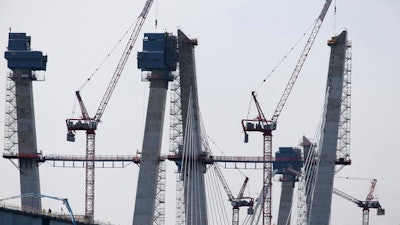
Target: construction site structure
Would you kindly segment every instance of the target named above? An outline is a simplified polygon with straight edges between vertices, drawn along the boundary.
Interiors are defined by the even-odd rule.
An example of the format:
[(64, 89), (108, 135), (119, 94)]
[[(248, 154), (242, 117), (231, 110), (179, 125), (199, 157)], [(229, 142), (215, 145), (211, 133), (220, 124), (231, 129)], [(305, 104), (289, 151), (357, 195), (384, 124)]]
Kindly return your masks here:
[[(47, 195), (36, 193), (26, 193), (28, 194), (24, 194), (7, 198), (1, 199), (0, 198), (0, 202), (17, 198), (35, 197), (36, 198), (47, 198), (55, 200), (62, 201), (63, 203), (66, 207), (68, 211), (71, 221), (73, 225), (77, 225), (77, 223), (73, 212), (67, 198), (61, 198)], [(51, 214), (51, 210), (49, 213)], [(28, 222), (27, 220), (25, 223)], [(22, 224), (22, 221), (21, 222)]]
[[(142, 28), (154, 0), (146, 0), (145, 4), (141, 12), (136, 21), (130, 37), (127, 43), (112, 77), (94, 116), (90, 116), (87, 110), (80, 94), (80, 90), (76, 91), (76, 95), (82, 114), (80, 118), (70, 118), (66, 119), (66, 123), (68, 131), (67, 136), (67, 141), (75, 142), (75, 131), (86, 131), (86, 157), (90, 159), (94, 158), (95, 154), (95, 141), (97, 126), (99, 124), (117, 84), (135, 44), (138, 36)], [(94, 161), (86, 161), (85, 192), (85, 214), (89, 222), (94, 221), (95, 181), (95, 168)], [(87, 82), (89, 82), (91, 77), (90, 76), (81, 88), (85, 86)]]
[[(295, 182), (298, 181), (298, 174), (301, 174), (301, 170), (303, 166), (302, 153), (300, 148), (286, 147), (280, 147), (278, 152), (275, 153), (276, 157), (276, 161), (274, 161), (273, 166), (274, 171), (276, 171), (276, 174), (281, 174), (281, 192), (277, 224), (280, 225), (290, 224), (290, 214), (292, 206), (293, 197)], [(281, 163), (282, 159), (287, 159), (289, 158), (294, 160), (285, 163)]]
[(213, 164), (214, 171), (215, 171), (223, 187), (232, 206), (232, 225), (239, 225), (239, 213), (240, 207), (248, 207), (247, 210), (247, 214), (252, 215), (254, 214), (254, 210), (253, 208), (254, 202), (254, 198), (250, 197), (244, 197), (244, 192), (249, 179), (250, 178), (246, 177), (238, 194), (237, 197), (234, 197), (218, 165), (219, 164)]
[(177, 199), (177, 204), (182, 204), (178, 208), (178, 217), (177, 224), (183, 223), (188, 225), (201, 224), (208, 225), (206, 193), (204, 173), (206, 172), (206, 164), (195, 159), (206, 154), (207, 148), (204, 144), (204, 139), (199, 105), (197, 80), (195, 58), (195, 48), (198, 44), (197, 39), (191, 39), (180, 30), (178, 30), (179, 70), (180, 88), (180, 97), (182, 124), (182, 144), (177, 153), (181, 155), (182, 159), (177, 162), (179, 180), (177, 180), (177, 187), (181, 187), (179, 195), (183, 196), (182, 200)]
[[(159, 197), (159, 185), (165, 177), (160, 176), (164, 170), (160, 163), (167, 159), (174, 161), (178, 167), (179, 178), (182, 185), (183, 199), (182, 205), (176, 207), (183, 207), (183, 220), (185, 224), (207, 224), (207, 218), (204, 174), (206, 170), (206, 166), (217, 162), (232, 163), (236, 165), (242, 163), (246, 168), (249, 163), (256, 164), (262, 164), (264, 173), (262, 199), (263, 223), (271, 222), (271, 199), (272, 171), (274, 170), (283, 175), (281, 181), (287, 181), (292, 187), (283, 184), (282, 190), (280, 214), (287, 215), (289, 200), (293, 194), (293, 185), (303, 164), (303, 160), (298, 149), (292, 148), (281, 148), (276, 157), (272, 157), (272, 130), (276, 129), (276, 124), (280, 111), (274, 115), (272, 120), (267, 120), (263, 114), (254, 92), (252, 92), (259, 114), (255, 120), (242, 120), (247, 141), (248, 137), (246, 132), (255, 131), (264, 132), (264, 156), (253, 157), (239, 156), (212, 156), (203, 145), (202, 127), (198, 102), (194, 55), (194, 48), (197, 44), (197, 40), (188, 38), (179, 29), (177, 37), (167, 33), (150, 33), (144, 35), (143, 46), (143, 51), (138, 54), (138, 67), (143, 70), (144, 79), (150, 82), (150, 91), (141, 157), (133, 156), (87, 156), (68, 156), (46, 155), (36, 152), (9, 152), (3, 156), (10, 159), (29, 160), (37, 163), (46, 161), (61, 162), (80, 162), (91, 163), (91, 169), (95, 167), (97, 162), (124, 162), (131, 161), (135, 163), (140, 163), (140, 168), (133, 224), (156, 224), (157, 202), (163, 202)], [(167, 91), (169, 82), (174, 80), (175, 76), (172, 72), (177, 69), (177, 61), (179, 65), (180, 97), (182, 121), (182, 140), (173, 154), (165, 156), (160, 154)], [(246, 199), (243, 195), (244, 188), (248, 181), (245, 181), (237, 198), (232, 198), (233, 214), (233, 224), (240, 222), (236, 216), (240, 206), (248, 206), (251, 210), (254, 201), (241, 201)], [(96, 130), (90, 123), (94, 119), (83, 113), (85, 120), (69, 121), (76, 130)], [(290, 88), (279, 105), (281, 111), (294, 84), (291, 82)], [(348, 163), (347, 158), (338, 157), (336, 153), (334, 164), (340, 162), (344, 164)], [(81, 106), (82, 112), (87, 112), (78, 91), (77, 96)], [(337, 44), (337, 37), (329, 44), (333, 46)], [(329, 92), (332, 87), (326, 88)], [(284, 220), (278, 218), (278, 222)]]
[[(140, 164), (142, 158), (138, 155), (97, 155), (90, 159), (83, 155), (67, 155), (43, 154), (39, 153), (35, 154), (11, 154), (5, 153), (2, 158), (11, 159), (34, 159), (41, 163), (45, 162), (55, 167), (84, 168), (84, 163), (88, 161), (94, 161), (97, 168), (123, 168), (131, 163)], [(304, 163), (304, 159), (301, 157), (288, 158), (274, 157), (264, 160), (264, 156), (223, 156), (217, 155), (201, 154), (190, 159), (192, 160), (196, 160), (204, 164), (211, 165), (215, 163), (219, 163), (226, 169), (236, 169), (240, 168), (247, 169), (263, 169), (258, 164), (269, 163), (276, 165), (281, 163), (286, 165), (289, 164)], [(166, 160), (173, 161), (179, 166), (183, 157), (182, 154), (170, 154), (166, 155), (160, 155), (158, 158), (159, 161), (164, 161)]]
[[(40, 224), (63, 225), (69, 225), (73, 224), (68, 214), (55, 212), (50, 212), (47, 210), (42, 211), (20, 210), (19, 208), (11, 207), (7, 205), (0, 205), (0, 224), (5, 225), (9, 225), (32, 224)], [(77, 225), (99, 225), (100, 223), (88, 223), (78, 218), (76, 222)]]
[[(175, 155), (182, 151), (183, 141), (183, 123), (182, 116), (181, 93), (181, 89), (179, 67), (181, 67), (184, 63), (179, 56), (185, 52), (183, 44), (177, 44), (180, 45), (180, 50), (181, 54), (178, 54), (178, 59), (182, 63), (180, 63), (174, 80), (171, 85), (170, 98), (170, 121), (169, 128), (170, 132), (169, 137), (170, 144), (169, 145), (169, 153)], [(178, 172), (176, 175), (176, 224), (184, 224), (185, 218), (185, 206), (184, 208), (183, 185)], [(178, 43), (179, 41), (179, 37), (182, 37), (181, 31), (178, 29)], [(180, 164), (177, 161), (176, 163), (179, 167)]]
[(303, 149), (304, 167), (301, 174), (299, 174), (298, 190), (297, 207), (297, 225), (307, 225), (308, 223), (309, 208), (311, 200), (312, 194), (312, 189), (309, 181), (313, 180), (315, 174), (313, 169), (315, 168), (314, 160), (314, 155), (313, 155), (316, 145), (316, 144), (311, 142), (307, 137), (303, 136), (302, 141), (300, 145)]
[[(253, 119), (246, 119), (242, 120), (242, 125), (245, 136), (245, 142), (249, 141), (247, 132), (261, 132), (263, 135), (263, 153), (264, 159), (272, 158), (272, 133), (276, 128), (278, 119), (287, 101), (295, 83), (302, 69), (324, 20), (328, 10), (331, 4), (332, 0), (326, 0), (319, 15), (316, 20), (310, 35), (304, 48), (287, 84), (275, 110), (270, 120), (267, 120), (256, 98), (255, 92), (251, 92), (258, 112), (257, 118)], [(272, 215), (272, 211), (271, 207), (272, 201), (272, 165), (268, 163), (264, 163), (263, 180), (263, 201), (263, 225), (271, 225)]]
[(345, 199), (354, 203), (363, 210), (362, 215), (362, 225), (368, 225), (369, 223), (369, 209), (372, 208), (377, 209), (377, 215), (385, 215), (385, 210), (381, 207), (380, 203), (374, 196), (374, 192), (377, 180), (373, 179), (371, 182), (371, 186), (368, 194), (365, 200), (365, 201), (357, 199), (337, 189), (333, 188), (333, 193)]
[[(8, 48), (4, 55), (7, 60), (7, 67), (13, 71), (7, 76), (7, 100), (5, 126), (5, 152), (23, 154), (37, 154), (37, 146), (35, 122), (32, 80), (33, 81), (39, 80), (33, 71), (46, 71), (47, 57), (40, 51), (31, 51), (31, 37), (26, 35), (26, 33), (9, 33)], [(20, 174), (20, 188), (21, 194), (34, 193), (40, 193), (39, 164), (36, 159), (24, 159), (20, 158), (18, 167)], [(27, 208), (42, 209), (40, 198), (28, 197), (21, 199), (21, 204), (23, 208)]]
[(157, 180), (159, 169), (159, 157), (160, 157), (166, 99), (168, 87), (168, 83), (173, 80), (172, 71), (175, 71), (177, 67), (177, 38), (171, 34), (167, 33), (145, 33), (143, 41), (143, 51), (138, 53), (138, 68), (144, 71), (146, 80), (150, 81), (150, 89), (146, 119), (141, 157), (141, 161), (140, 166), (133, 219), (133, 224), (152, 225), (154, 218), (155, 200), (157, 196)]
[[(338, 142), (340, 122), (342, 98), (344, 80), (346, 56), (346, 51), (350, 46), (347, 37), (347, 31), (343, 31), (340, 35), (334, 37), (328, 43), (331, 49), (326, 90), (326, 99), (323, 116), (323, 120), (321, 128), (321, 134), (318, 146), (319, 150), (317, 167), (315, 174), (315, 180), (313, 185), (314, 189), (313, 195), (309, 207), (309, 225), (325, 224), (329, 224), (331, 208), (331, 203), (336, 161), (337, 161)], [(346, 163), (347, 157), (340, 160)]]

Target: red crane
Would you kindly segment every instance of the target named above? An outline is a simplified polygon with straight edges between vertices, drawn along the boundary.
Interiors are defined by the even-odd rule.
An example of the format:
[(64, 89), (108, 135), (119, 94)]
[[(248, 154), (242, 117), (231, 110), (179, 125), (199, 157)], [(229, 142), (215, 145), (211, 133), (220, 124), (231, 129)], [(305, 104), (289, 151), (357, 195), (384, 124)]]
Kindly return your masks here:
[[(263, 133), (263, 153), (264, 161), (272, 159), (272, 131), (276, 129), (277, 121), (283, 109), (291, 91), (309, 53), (321, 26), (332, 1), (333, 0), (326, 0), (326, 1), (317, 19), (316, 20), (311, 33), (297, 63), (293, 72), (277, 106), (271, 120), (267, 120), (257, 100), (255, 92), (253, 90), (252, 95), (259, 115), (254, 119), (242, 119), (242, 125), (245, 135), (245, 142), (248, 142), (248, 136), (247, 132), (251, 131), (255, 131)], [(271, 209), (272, 185), (272, 167), (271, 163), (264, 163), (263, 170), (263, 225), (271, 225), (272, 215)]]
[(217, 164), (214, 163), (213, 166), (216, 173), (231, 203), (233, 209), (232, 218), (232, 225), (239, 225), (239, 208), (242, 207), (248, 207), (247, 212), (251, 216), (254, 212), (253, 208), (254, 202), (254, 198), (248, 197), (244, 197), (243, 195), (249, 179), (250, 178), (246, 177), (238, 194), (236, 198), (233, 195), (221, 171)]
[[(70, 118), (66, 120), (67, 127), (68, 131), (67, 136), (67, 141), (75, 141), (75, 131), (82, 130), (86, 131), (86, 155), (87, 159), (92, 159), (95, 155), (95, 132), (109, 101), (129, 57), (138, 36), (153, 2), (153, 0), (146, 0), (145, 4), (137, 20), (133, 30), (114, 73), (103, 97), (97, 110), (95, 115), (91, 118), (89, 115), (82, 99), (80, 95), (80, 91), (76, 91), (76, 96), (81, 109), (82, 114), (81, 118)], [(88, 221), (93, 221), (94, 215), (94, 165), (94, 161), (86, 161), (86, 180), (85, 203), (85, 216)]]
[(362, 208), (363, 210), (362, 224), (364, 225), (368, 225), (369, 223), (369, 208), (373, 208), (377, 209), (377, 215), (385, 215), (385, 211), (381, 206), (379, 201), (375, 200), (374, 193), (375, 188), (377, 180), (373, 179), (371, 182), (371, 186), (368, 194), (365, 201), (359, 200), (335, 188), (331, 191), (335, 194), (339, 196), (356, 204), (357, 204), (357, 206)]

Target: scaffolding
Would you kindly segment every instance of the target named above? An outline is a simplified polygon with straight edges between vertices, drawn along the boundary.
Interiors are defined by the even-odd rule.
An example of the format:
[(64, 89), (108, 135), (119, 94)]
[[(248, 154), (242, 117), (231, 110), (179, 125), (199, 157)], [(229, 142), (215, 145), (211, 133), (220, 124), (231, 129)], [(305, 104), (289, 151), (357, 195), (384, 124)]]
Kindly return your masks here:
[(9, 153), (18, 153), (18, 135), (17, 116), (16, 93), (16, 86), (15, 82), (12, 78), (12, 73), (11, 71), (7, 73), (6, 88), (6, 100), (5, 125), (5, 129), (4, 136), (5, 134), (4, 146), (4, 150)]

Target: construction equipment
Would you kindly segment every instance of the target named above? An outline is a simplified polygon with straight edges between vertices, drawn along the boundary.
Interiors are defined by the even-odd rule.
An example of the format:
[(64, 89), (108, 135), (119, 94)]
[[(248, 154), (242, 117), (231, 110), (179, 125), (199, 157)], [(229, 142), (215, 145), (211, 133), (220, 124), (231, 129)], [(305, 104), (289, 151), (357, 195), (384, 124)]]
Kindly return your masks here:
[(77, 223), (75, 219), (75, 217), (70, 206), (67, 198), (60, 198), (46, 195), (38, 193), (27, 193), (25, 194), (19, 195), (7, 198), (0, 199), (0, 201), (11, 200), (11, 199), (20, 198), (30, 197), (41, 198), (48, 198), (56, 200), (62, 201), (63, 203), (66, 207), (70, 215), (71, 220), (73, 225), (77, 225)]
[[(246, 119), (242, 120), (242, 124), (245, 135), (245, 142), (249, 141), (247, 132), (252, 131), (258, 131), (263, 133), (263, 157), (264, 161), (272, 159), (272, 130), (276, 129), (275, 124), (271, 120), (267, 120), (263, 112), (257, 99), (254, 90), (252, 94), (258, 113), (258, 117), (252, 120)], [(262, 197), (263, 225), (271, 225), (272, 214), (271, 210), (272, 188), (272, 163), (263, 163), (263, 180)]]
[(217, 175), (221, 182), (224, 189), (227, 194), (233, 208), (232, 221), (232, 225), (239, 225), (239, 208), (242, 207), (248, 207), (247, 212), (247, 214), (252, 215), (254, 214), (254, 210), (253, 208), (254, 202), (254, 198), (248, 197), (244, 197), (244, 191), (248, 182), (249, 178), (247, 177), (246, 177), (238, 194), (236, 198), (233, 195), (222, 173), (217, 164), (213, 164), (214, 169)]
[(333, 193), (343, 198), (356, 204), (357, 204), (357, 206), (362, 208), (363, 210), (362, 224), (364, 225), (368, 225), (369, 223), (369, 209), (372, 208), (377, 209), (377, 215), (385, 215), (385, 211), (381, 206), (379, 201), (378, 200), (374, 200), (375, 198), (373, 192), (374, 192), (377, 180), (375, 179), (374, 178), (371, 182), (371, 185), (370, 190), (367, 196), (365, 201), (359, 200), (337, 189), (333, 188)]
[[(309, 53), (314, 42), (328, 10), (332, 1), (333, 0), (326, 0), (326, 1), (318, 17), (315, 22), (314, 26), (305, 46), (298, 61), (286, 87), (274, 112), (271, 120), (266, 119), (256, 98), (256, 94), (253, 90), (252, 95), (257, 108), (258, 113), (258, 117), (254, 119), (246, 119), (242, 120), (242, 125), (245, 136), (245, 142), (248, 142), (248, 136), (247, 132), (252, 131), (263, 132), (263, 155), (265, 160), (272, 158), (272, 131), (276, 129), (277, 121), (283, 109), (291, 91)], [(265, 163), (263, 167), (263, 225), (270, 225), (272, 217), (271, 211), (271, 201), (272, 193), (271, 195), (272, 181), (272, 165), (269, 163)]]
[[(76, 96), (81, 109), (82, 117), (77, 119), (73, 118), (66, 119), (66, 122), (68, 131), (67, 136), (67, 141), (75, 141), (75, 131), (82, 130), (86, 131), (86, 155), (89, 159), (94, 157), (95, 153), (95, 132), (109, 101), (129, 57), (138, 36), (145, 21), (152, 4), (154, 0), (147, 0), (137, 20), (128, 42), (125, 48), (114, 73), (97, 110), (94, 116), (90, 117), (80, 95), (80, 90), (76, 91)], [(88, 221), (93, 221), (94, 213), (94, 162), (89, 160), (86, 164), (86, 182), (85, 205), (85, 215)]]

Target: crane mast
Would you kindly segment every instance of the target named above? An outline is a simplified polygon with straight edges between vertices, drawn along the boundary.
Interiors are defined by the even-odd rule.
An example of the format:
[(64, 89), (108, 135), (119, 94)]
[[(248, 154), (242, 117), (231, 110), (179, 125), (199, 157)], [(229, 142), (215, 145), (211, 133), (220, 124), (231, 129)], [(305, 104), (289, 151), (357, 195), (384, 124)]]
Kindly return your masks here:
[(267, 120), (265, 116), (257, 99), (255, 92), (253, 90), (252, 96), (256, 106), (258, 112), (258, 116), (254, 119), (246, 119), (242, 120), (242, 124), (243, 130), (245, 134), (245, 142), (248, 142), (248, 136), (247, 132), (252, 131), (257, 131), (263, 133), (263, 159), (265, 163), (263, 163), (263, 180), (262, 197), (263, 225), (271, 225), (272, 213), (271, 202), (272, 204), (272, 164), (266, 162), (272, 160), (272, 130), (275, 130), (275, 124), (271, 120)]
[[(277, 121), (282, 111), (305, 62), (307, 58), (322, 24), (332, 1), (333, 0), (326, 0), (324, 5), (317, 19), (316, 20), (311, 33), (289, 80), (274, 112), (271, 120), (266, 120), (266, 119), (257, 100), (254, 91), (252, 94), (254, 100), (259, 114), (258, 118), (251, 120), (246, 119), (242, 121), (242, 125), (245, 136), (245, 142), (248, 142), (248, 131), (257, 131), (263, 133), (263, 154), (264, 160), (270, 160), (272, 157), (272, 131), (276, 129)], [(271, 205), (272, 201), (272, 165), (269, 163), (264, 163), (263, 170), (263, 225), (271, 225), (272, 215)]]
[[(76, 91), (76, 95), (81, 109), (82, 117), (79, 119), (68, 119), (66, 120), (68, 132), (67, 137), (67, 141), (75, 141), (75, 132), (78, 130), (86, 130), (86, 157), (91, 160), (95, 155), (95, 131), (107, 106), (118, 81), (124, 69), (131, 52), (147, 16), (153, 2), (153, 0), (147, 0), (139, 16), (136, 21), (135, 25), (128, 42), (125, 48), (109, 84), (101, 101), (96, 113), (93, 117), (90, 117), (80, 95), (80, 91)], [(87, 161), (86, 166), (86, 180), (85, 203), (85, 216), (88, 221), (92, 222), (94, 218), (94, 184), (95, 182), (94, 161)]]

